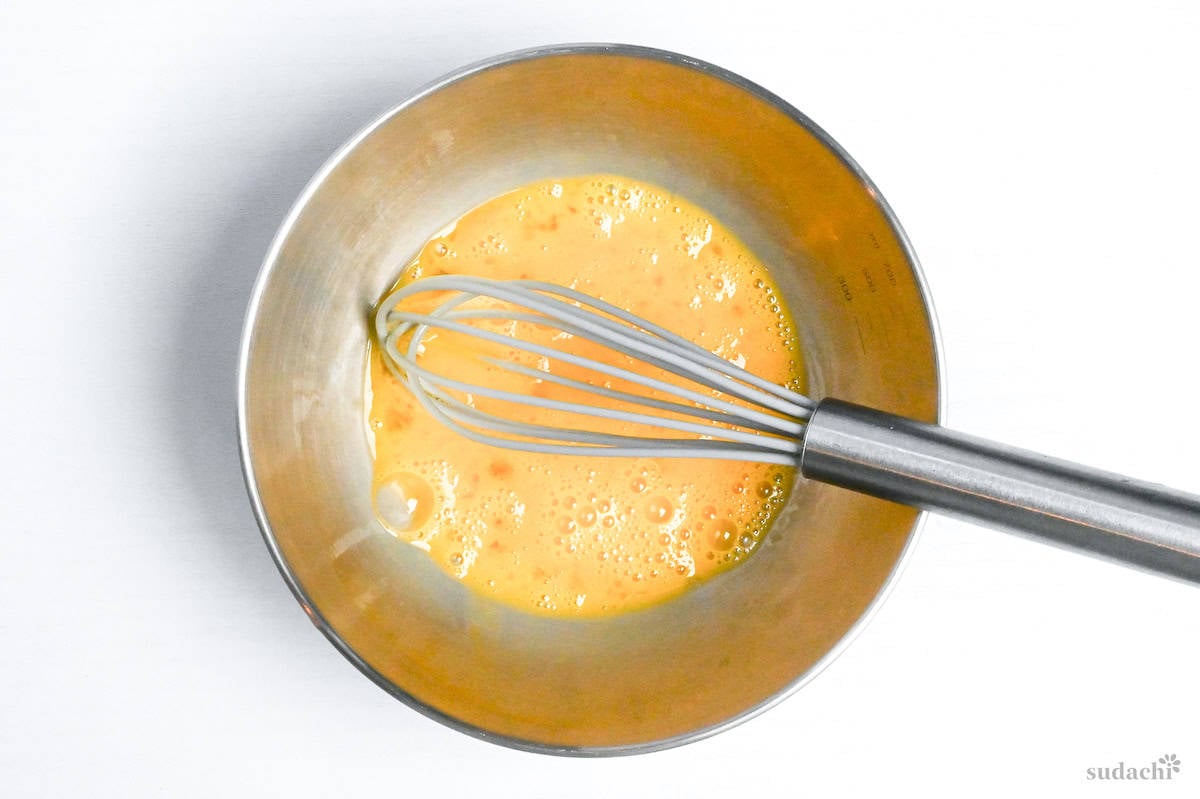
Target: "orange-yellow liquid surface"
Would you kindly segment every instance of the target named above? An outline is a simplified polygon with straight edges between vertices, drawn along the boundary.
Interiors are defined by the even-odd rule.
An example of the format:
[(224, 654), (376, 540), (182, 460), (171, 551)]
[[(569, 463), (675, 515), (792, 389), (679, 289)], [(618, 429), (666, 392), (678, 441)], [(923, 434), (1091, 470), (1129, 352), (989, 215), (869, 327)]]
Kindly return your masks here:
[[(446, 573), (499, 602), (541, 615), (602, 616), (639, 608), (671, 597), (748, 557), (758, 548), (786, 499), (794, 475), (791, 467), (732, 461), (530, 454), (478, 444), (443, 426), (419, 405), (402, 382), (389, 371), (375, 347), (369, 365), (368, 424), (374, 443), (374, 504), (381, 523), (395, 535), (423, 549)], [(537, 279), (568, 286), (628, 309), (767, 379), (803, 390), (803, 369), (793, 321), (767, 270), (741, 242), (705, 211), (652, 185), (608, 174), (536, 182), (480, 205), (432, 238), (402, 273), (398, 287), (431, 275), (456, 274), (503, 279)], [(483, 363), (462, 356), (482, 347), (456, 333), (429, 336), (420, 363), (437, 371), (543, 396), (581, 399), (572, 390), (522, 377), (505, 377)], [(520, 339), (542, 342), (662, 377), (656, 368), (593, 351), (590, 346), (525, 322), (499, 324), (494, 328)], [(509, 406), (487, 408), (501, 415), (542, 424), (578, 425), (546, 411)], [(533, 368), (569, 373), (569, 369), (541, 359), (483, 347), (485, 354), (524, 358)], [(596, 420), (589, 426), (601, 432), (655, 435), (620, 422)]]

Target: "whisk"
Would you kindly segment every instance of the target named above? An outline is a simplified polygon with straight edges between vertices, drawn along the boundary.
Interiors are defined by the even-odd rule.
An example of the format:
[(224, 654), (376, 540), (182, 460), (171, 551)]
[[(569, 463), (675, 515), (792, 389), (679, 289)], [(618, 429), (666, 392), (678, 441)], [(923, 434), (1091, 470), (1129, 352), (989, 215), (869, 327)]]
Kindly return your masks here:
[[(798, 466), (802, 476), (918, 507), (950, 513), (1179, 578), (1200, 582), (1200, 497), (1056, 459), (831, 398), (818, 401), (760, 377), (678, 335), (617, 306), (567, 287), (539, 281), (440, 275), (417, 280), (387, 296), (376, 311), (373, 325), (386, 364), (430, 414), (461, 435), (485, 444), (534, 453), (624, 457), (732, 459)], [(581, 400), (549, 397), (438, 373), (418, 361), (436, 330), (462, 334), (506, 353), (508, 357), (480, 354), (479, 359), (497, 372), (560, 387)], [(553, 424), (534, 423), (483, 408), (476, 398), (487, 398), (503, 408), (529, 407), (555, 420)], [(512, 335), (520, 323), (557, 332), (547, 345)], [(568, 351), (554, 342), (583, 340), (611, 357), (599, 358)], [(422, 293), (438, 293), (438, 304), (423, 313), (401, 305)], [(599, 432), (585, 424), (589, 418), (619, 422), (632, 433)], [(551, 363), (566, 365), (578, 378), (549, 369)], [(664, 375), (628, 367), (634, 362), (655, 367)], [(537, 359), (541, 368), (521, 362), (520, 352)]]

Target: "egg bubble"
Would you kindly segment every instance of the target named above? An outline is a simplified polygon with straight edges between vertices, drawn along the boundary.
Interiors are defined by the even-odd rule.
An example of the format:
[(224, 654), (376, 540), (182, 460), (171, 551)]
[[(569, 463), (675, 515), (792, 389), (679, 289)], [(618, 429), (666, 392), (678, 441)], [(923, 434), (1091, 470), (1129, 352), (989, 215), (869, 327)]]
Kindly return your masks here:
[(376, 515), (382, 525), (394, 534), (410, 534), (419, 530), (427, 524), (433, 514), (436, 503), (432, 487), (424, 478), (410, 472), (400, 472), (391, 476), (377, 487), (374, 494), (374, 507)]
[(647, 504), (646, 509), (647, 516), (652, 521), (659, 524), (666, 524), (672, 519), (675, 513), (675, 509), (669, 500), (664, 497), (656, 497)]
[(734, 545), (737, 535), (737, 529), (735, 524), (731, 521), (727, 519), (722, 519), (716, 525), (712, 538), (714, 547), (719, 550), (724, 551), (731, 549)]

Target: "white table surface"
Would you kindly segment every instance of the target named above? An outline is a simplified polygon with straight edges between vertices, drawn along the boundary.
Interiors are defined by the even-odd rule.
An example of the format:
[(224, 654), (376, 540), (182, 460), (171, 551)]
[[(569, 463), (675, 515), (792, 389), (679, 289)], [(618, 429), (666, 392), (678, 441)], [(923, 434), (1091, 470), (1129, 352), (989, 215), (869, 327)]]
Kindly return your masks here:
[[(233, 433), (235, 355), (247, 295), (273, 232), (302, 186), (339, 143), (376, 115), (443, 72), (494, 53), (557, 41), (622, 41), (677, 50), (735, 70), (795, 103), (840, 141), (883, 189), (920, 253), (943, 326), (953, 427), (1198, 492), (1200, 357), (1200, 156), (1200, 12), (1194, 2), (725, 2), (294, 2), (239, 1), (67, 3), (0, 2), (0, 335), (0, 795), (69, 797), (354, 796), (590, 797), (899, 795), (1200, 796), (1200, 590), (956, 521), (932, 518), (892, 596), (848, 651), (809, 686), (767, 714), (715, 738), (657, 755), (588, 762), (515, 752), (465, 737), (411, 711), (363, 678), (309, 623), (271, 564), (245, 497)], [(1087, 768), (1145, 763), (1170, 752), (1183, 762), (1170, 784), (1088, 782)]]

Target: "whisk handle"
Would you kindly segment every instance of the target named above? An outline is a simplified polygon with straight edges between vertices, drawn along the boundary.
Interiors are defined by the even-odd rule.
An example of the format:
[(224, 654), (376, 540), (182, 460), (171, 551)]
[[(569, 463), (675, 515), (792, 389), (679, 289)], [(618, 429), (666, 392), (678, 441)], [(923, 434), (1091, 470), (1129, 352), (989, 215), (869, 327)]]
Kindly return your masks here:
[(836, 400), (821, 401), (808, 424), (800, 467), (806, 477), (902, 503), (982, 522), (1066, 547), (1200, 584), (1200, 497), (1087, 467)]

